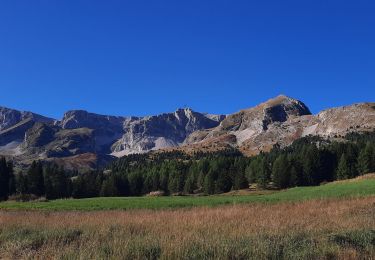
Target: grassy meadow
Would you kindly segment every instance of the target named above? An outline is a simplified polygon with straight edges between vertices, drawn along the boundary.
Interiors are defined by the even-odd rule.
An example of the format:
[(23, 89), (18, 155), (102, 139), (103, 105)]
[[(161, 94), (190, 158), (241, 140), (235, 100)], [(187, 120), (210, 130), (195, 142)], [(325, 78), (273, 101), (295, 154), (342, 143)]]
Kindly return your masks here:
[(283, 202), (300, 201), (312, 199), (337, 198), (341, 198), (358, 197), (371, 195), (375, 195), (375, 178), (360, 178), (349, 181), (335, 182), (319, 186), (309, 187), (302, 187), (292, 188), (284, 191), (274, 192), (264, 194), (226, 195), (200, 196), (153, 197), (116, 197), (112, 198), (108, 197), (100, 198), (78, 199), (64, 199), (45, 202), (20, 202), (10, 201), (0, 203), (0, 209), (31, 209), (54, 210), (114, 210), (119, 209), (123, 210), (138, 209), (158, 209), (177, 208), (207, 206), (232, 205), (244, 203), (272, 203)]
[(46, 202), (5, 202), (0, 204), (0, 258), (5, 259), (167, 259), (373, 259), (375, 255), (375, 179), (362, 179), (332, 183), (316, 187), (295, 188), (284, 191), (261, 195), (230, 195), (199, 197), (121, 198), (103, 198), (79, 200), (61, 200)]

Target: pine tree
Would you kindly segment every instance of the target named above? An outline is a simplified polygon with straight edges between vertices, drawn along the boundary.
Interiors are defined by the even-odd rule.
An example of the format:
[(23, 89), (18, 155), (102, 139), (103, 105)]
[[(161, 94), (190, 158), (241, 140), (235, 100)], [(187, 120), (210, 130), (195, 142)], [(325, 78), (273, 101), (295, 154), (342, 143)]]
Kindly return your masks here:
[(186, 180), (184, 187), (184, 192), (190, 194), (192, 194), (196, 188), (194, 180), (194, 177), (191, 173), (188, 178)]
[(260, 155), (253, 159), (245, 170), (246, 177), (249, 183), (254, 183), (254, 182), (258, 183), (261, 187), (266, 187), (270, 180), (270, 171), (268, 163), (264, 155)]
[(207, 194), (214, 194), (215, 190), (215, 184), (214, 175), (212, 171), (208, 171), (210, 172), (205, 176), (204, 183), (204, 192)]
[(28, 193), (33, 194), (39, 196), (41, 196), (45, 194), (44, 178), (43, 173), (43, 169), (42, 164), (40, 161), (36, 162), (34, 160), (28, 171), (27, 177), (28, 181)]
[(215, 189), (216, 193), (223, 193), (228, 192), (231, 190), (232, 186), (232, 181), (230, 176), (226, 169), (224, 170), (219, 173), (218, 178), (216, 182)]
[(319, 152), (315, 144), (306, 147), (303, 152), (302, 156), (303, 176), (303, 185), (316, 185), (320, 183), (320, 163)]
[(121, 196), (129, 196), (130, 194), (129, 184), (128, 180), (126, 176), (116, 176), (115, 178), (116, 182), (116, 186), (118, 191), (118, 195)]
[(205, 174), (201, 171), (200, 171), (197, 178), (197, 188), (202, 189), (203, 189), (204, 185)]
[(298, 177), (298, 173), (295, 166), (292, 164), (290, 167), (290, 181), (289, 183), (290, 187), (294, 187), (298, 185), (299, 182)]
[(167, 170), (167, 169), (164, 168), (163, 165), (162, 165), (159, 171), (159, 181), (160, 189), (166, 193), (170, 192), (168, 190), (168, 186), (169, 174)]
[(84, 181), (82, 177), (83, 176), (77, 176), (72, 179), (72, 190), (71, 194), (73, 198), (83, 198), (85, 197), (84, 188)]
[(101, 187), (100, 196), (105, 197), (111, 197), (118, 196), (119, 193), (117, 188), (115, 178), (114, 176), (110, 176), (110, 177), (103, 181), (103, 182)]
[(7, 165), (8, 171), (8, 175), (9, 179), (8, 184), (9, 182), (8, 189), (8, 193), (9, 195), (17, 193), (16, 192), (16, 179), (14, 173), (14, 169), (13, 162), (9, 161), (8, 161)]
[(128, 178), (130, 190), (130, 194), (133, 195), (139, 195), (142, 193), (144, 181), (141, 173), (139, 172), (132, 172), (132, 173), (128, 175)]
[(256, 173), (258, 166), (258, 161), (257, 159), (253, 159), (250, 163), (246, 168), (245, 171), (245, 175), (249, 183), (252, 183), (256, 182)]
[(290, 186), (290, 169), (288, 160), (286, 156), (286, 155), (281, 154), (283, 155), (278, 156), (274, 163), (273, 162), (272, 173), (272, 177), (274, 184), (277, 188), (286, 188)]
[(159, 180), (160, 180), (159, 172), (155, 170), (151, 172), (152, 184), (152, 191), (156, 191), (159, 190), (160, 186)]
[(348, 166), (349, 172), (348, 178), (352, 178), (358, 176), (357, 162), (358, 152), (358, 147), (351, 143), (347, 146), (346, 152), (345, 153)]
[(0, 161), (0, 200), (5, 200), (8, 198), (9, 192), (9, 169), (5, 158), (1, 158)]
[(348, 163), (347, 157), (345, 153), (343, 153), (339, 161), (337, 169), (337, 179), (341, 180), (346, 179), (350, 177), (350, 169)]
[(374, 152), (372, 145), (368, 142), (364, 148), (360, 151), (357, 161), (357, 167), (359, 174), (364, 174), (372, 172), (374, 170), (373, 167), (374, 162), (372, 160)]
[(55, 164), (51, 165), (49, 165), (44, 168), (44, 176), (45, 194), (47, 199), (53, 199), (64, 198), (68, 196), (69, 195), (68, 188), (68, 179), (66, 176), (64, 169), (61, 166), (60, 168)]
[(249, 187), (249, 184), (247, 180), (243, 171), (238, 171), (240, 172), (234, 173), (234, 178), (233, 189), (237, 190), (244, 189)]
[(179, 190), (179, 179), (178, 172), (174, 171), (172, 171), (169, 173), (168, 188), (169, 192), (172, 193), (177, 193)]
[(270, 181), (271, 173), (267, 160), (264, 157), (260, 159), (259, 169), (257, 173), (257, 183), (258, 183), (260, 187), (266, 188)]
[(16, 192), (19, 194), (27, 194), (28, 192), (28, 182), (27, 177), (24, 173), (20, 172), (16, 177)]

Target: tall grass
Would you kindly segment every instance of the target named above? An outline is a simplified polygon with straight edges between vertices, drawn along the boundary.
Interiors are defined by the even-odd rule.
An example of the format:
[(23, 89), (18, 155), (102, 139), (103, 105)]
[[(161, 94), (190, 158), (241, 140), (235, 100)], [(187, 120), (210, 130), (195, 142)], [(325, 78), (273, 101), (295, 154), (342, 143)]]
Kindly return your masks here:
[(92, 211), (88, 212), (78, 211), (62, 212), (40, 211), (0, 211), (0, 258), (33, 258), (48, 259), (52, 258), (71, 259), (101, 259), (105, 258), (116, 259), (330, 259), (339, 258), (348, 259), (365, 258), (370, 259), (375, 257), (375, 197), (361, 197), (363, 198), (317, 200), (271, 204), (250, 204), (184, 209), (113, 211)]

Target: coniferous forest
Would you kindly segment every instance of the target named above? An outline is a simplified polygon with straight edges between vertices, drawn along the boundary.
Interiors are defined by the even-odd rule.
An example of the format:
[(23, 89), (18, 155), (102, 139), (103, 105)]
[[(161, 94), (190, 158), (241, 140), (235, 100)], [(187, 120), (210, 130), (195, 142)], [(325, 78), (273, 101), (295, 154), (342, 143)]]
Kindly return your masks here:
[(48, 199), (69, 198), (67, 197), (80, 198), (104, 196), (141, 196), (156, 191), (166, 195), (203, 194), (217, 194), (247, 188), (251, 185), (266, 189), (281, 189), (298, 186), (310, 186), (332, 181), (351, 178), (371, 172), (375, 172), (375, 132), (363, 134), (351, 133), (342, 140), (338, 141), (330, 141), (317, 137), (307, 137), (297, 140), (290, 146), (282, 149), (276, 146), (269, 153), (262, 153), (253, 157), (245, 157), (239, 151), (231, 150), (213, 153), (197, 153), (190, 155), (180, 152), (137, 154), (126, 156), (111, 163), (106, 169), (82, 173), (67, 171), (63, 168), (52, 163), (33, 162), (27, 171), (15, 172), (12, 161), (1, 158), (0, 163), (0, 200), (7, 200), (11, 195), (19, 198), (38, 197), (44, 197)]

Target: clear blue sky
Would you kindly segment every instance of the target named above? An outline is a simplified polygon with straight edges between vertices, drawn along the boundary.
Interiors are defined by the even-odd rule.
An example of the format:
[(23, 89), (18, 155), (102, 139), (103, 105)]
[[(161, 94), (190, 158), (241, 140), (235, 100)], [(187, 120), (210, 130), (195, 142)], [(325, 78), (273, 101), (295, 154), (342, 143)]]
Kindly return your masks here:
[(302, 100), (315, 112), (328, 107), (366, 101), (375, 101), (375, 1), (315, 0), (280, 1), (222, 0), (169, 0), (98, 1), (64, 0), (2, 0), (0, 4), (0, 105), (36, 112), (59, 119), (67, 109), (83, 109), (104, 114), (127, 115), (144, 115), (171, 111), (186, 105), (196, 110), (214, 113), (230, 113), (253, 105), (282, 93)]

